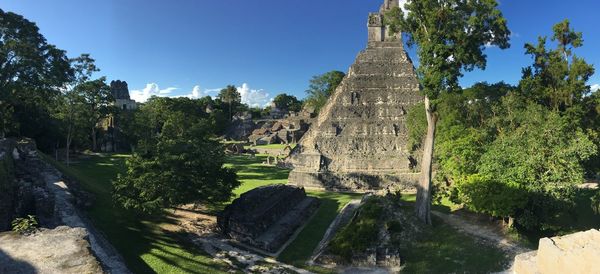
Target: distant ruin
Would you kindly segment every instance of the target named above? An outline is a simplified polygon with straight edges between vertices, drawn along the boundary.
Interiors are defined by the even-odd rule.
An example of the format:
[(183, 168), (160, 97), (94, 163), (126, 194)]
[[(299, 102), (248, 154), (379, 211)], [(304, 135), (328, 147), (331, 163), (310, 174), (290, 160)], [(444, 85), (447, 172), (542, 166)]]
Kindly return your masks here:
[(386, 0), (378, 13), (370, 13), (368, 20), (368, 44), (366, 49), (360, 52), (348, 73), (327, 103), (288, 160), (294, 169), (289, 176), (289, 183), (301, 186), (323, 188), (331, 190), (350, 190), (355, 191), (386, 188), (391, 186), (411, 189), (419, 173), (413, 173), (410, 168), (414, 162), (406, 148), (407, 138), (406, 118), (408, 109), (422, 100), (419, 83), (412, 63), (404, 49), (400, 34), (391, 34), (384, 22), (384, 12), (398, 5), (398, 1)]

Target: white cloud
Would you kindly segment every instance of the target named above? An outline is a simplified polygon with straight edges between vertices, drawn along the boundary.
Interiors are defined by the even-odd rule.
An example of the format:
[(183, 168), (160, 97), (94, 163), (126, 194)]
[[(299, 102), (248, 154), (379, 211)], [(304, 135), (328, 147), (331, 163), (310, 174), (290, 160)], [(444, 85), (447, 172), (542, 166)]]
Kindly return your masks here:
[(148, 83), (144, 89), (140, 90), (131, 90), (130, 93), (130, 97), (134, 100), (142, 103), (147, 101), (151, 96), (166, 97), (168, 96), (174, 91), (178, 89), (174, 87), (170, 87), (165, 89), (160, 89), (158, 85), (155, 83)]
[(600, 89), (600, 84), (595, 84), (591, 85), (591, 91), (593, 92)]
[(242, 103), (245, 103), (252, 107), (263, 107), (269, 104), (273, 100), (268, 93), (261, 89), (255, 90), (257, 89), (251, 89), (247, 83), (243, 83), (241, 87), (237, 87), (237, 90), (240, 94)]
[(404, 13), (406, 14), (405, 4), (409, 1), (407, 0), (399, 0), (399, 6), (400, 8), (403, 12)]
[[(133, 100), (143, 103), (153, 96), (164, 97), (186, 97), (192, 99), (198, 99), (207, 96), (211, 96), (214, 100), (222, 88), (208, 89), (202, 89), (199, 85), (195, 85), (192, 90), (186, 93), (181, 92), (177, 94), (173, 94), (179, 89), (174, 87), (169, 87), (161, 90), (157, 83), (148, 83), (144, 89), (138, 90), (131, 90), (130, 95)], [(273, 99), (267, 92), (261, 89), (251, 89), (247, 83), (243, 83), (237, 90), (240, 94), (242, 103), (247, 104), (252, 107), (263, 107), (268, 105)]]

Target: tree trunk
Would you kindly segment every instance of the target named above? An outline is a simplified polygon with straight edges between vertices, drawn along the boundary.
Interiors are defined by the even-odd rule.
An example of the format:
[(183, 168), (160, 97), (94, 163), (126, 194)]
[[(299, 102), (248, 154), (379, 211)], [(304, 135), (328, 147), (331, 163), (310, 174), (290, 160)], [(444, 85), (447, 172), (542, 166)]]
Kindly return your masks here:
[(66, 165), (69, 166), (70, 164), (70, 159), (69, 154), (70, 150), (71, 138), (71, 133), (70, 129), (68, 135), (67, 133), (66, 148)]
[(96, 134), (95, 127), (92, 127), (92, 135), (91, 133), (92, 141), (92, 151), (95, 152), (97, 151), (96, 138)]
[(417, 193), (415, 211), (418, 218), (426, 224), (431, 224), (430, 207), (431, 209), (431, 189), (432, 165), (435, 133), (437, 118), (431, 107), (428, 97), (425, 97), (425, 105), (427, 121), (428, 124), (427, 133), (424, 143), (423, 157), (421, 163), (421, 173), (419, 183), (417, 187)]

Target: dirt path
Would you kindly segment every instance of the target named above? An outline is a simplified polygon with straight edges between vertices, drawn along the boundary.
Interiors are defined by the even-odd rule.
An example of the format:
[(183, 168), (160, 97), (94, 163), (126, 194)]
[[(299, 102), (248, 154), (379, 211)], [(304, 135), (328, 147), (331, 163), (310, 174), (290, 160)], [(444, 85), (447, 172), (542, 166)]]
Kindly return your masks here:
[(444, 221), (444, 222), (465, 233), (483, 239), (492, 243), (505, 252), (510, 256), (530, 251), (531, 250), (520, 245), (507, 237), (497, 228), (491, 225), (482, 224), (460, 215), (443, 213), (436, 211), (430, 212)]

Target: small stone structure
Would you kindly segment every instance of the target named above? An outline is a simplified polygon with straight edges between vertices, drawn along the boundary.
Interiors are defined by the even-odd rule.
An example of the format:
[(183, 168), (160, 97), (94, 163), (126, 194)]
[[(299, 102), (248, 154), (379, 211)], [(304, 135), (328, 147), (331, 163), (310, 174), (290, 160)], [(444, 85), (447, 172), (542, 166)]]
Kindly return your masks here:
[(513, 267), (514, 273), (519, 274), (560, 274), (564, 273), (577, 274), (585, 274), (600, 273), (600, 230), (591, 230), (568, 235), (550, 238), (540, 238), (538, 250), (517, 255)]
[(218, 226), (223, 234), (237, 241), (271, 253), (277, 252), (288, 240), (291, 235), (309, 218), (318, 207), (321, 202), (316, 198), (306, 196), (303, 188), (287, 185), (278, 184), (256, 188), (243, 194), (224, 209), (217, 219)]
[(410, 168), (414, 163), (406, 147), (408, 135), (406, 125), (407, 112), (410, 107), (422, 101), (420, 86), (411, 61), (405, 51), (400, 35), (390, 34), (384, 23), (383, 15), (385, 11), (398, 5), (398, 1), (386, 0), (379, 13), (370, 13), (368, 23), (368, 47), (360, 53), (346, 76), (330, 98), (309, 130), (303, 137), (288, 161), (294, 168), (289, 177), (289, 182), (298, 186), (318, 187), (333, 190), (358, 191), (376, 189), (384, 189), (390, 186), (398, 188), (413, 188), (419, 173), (413, 173)]

